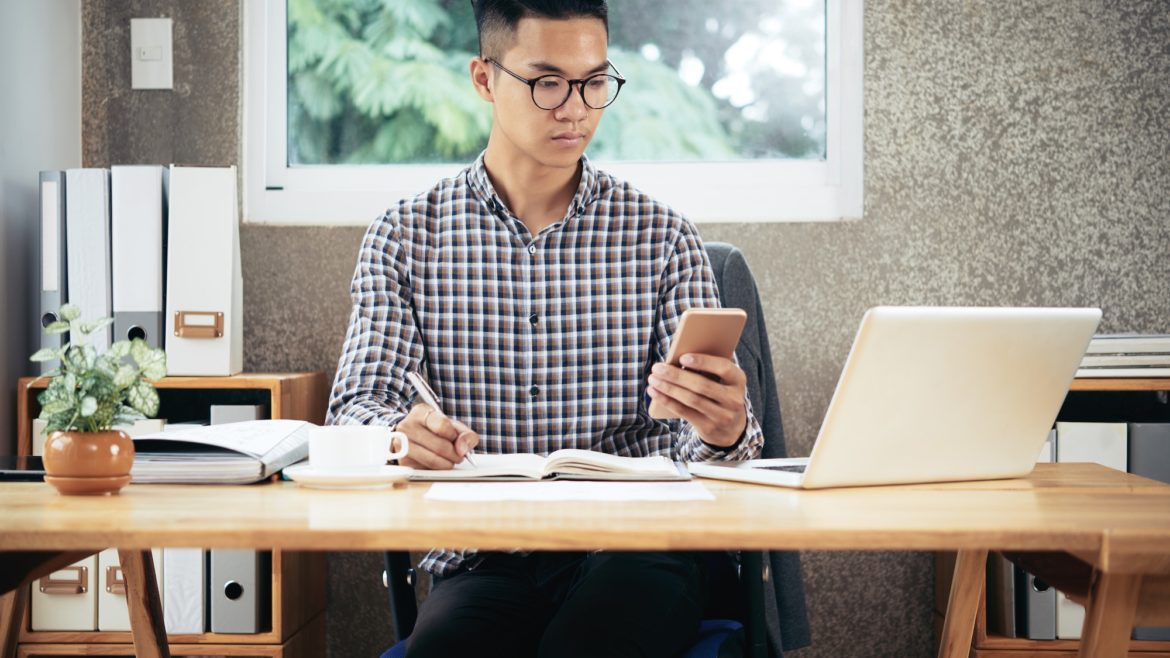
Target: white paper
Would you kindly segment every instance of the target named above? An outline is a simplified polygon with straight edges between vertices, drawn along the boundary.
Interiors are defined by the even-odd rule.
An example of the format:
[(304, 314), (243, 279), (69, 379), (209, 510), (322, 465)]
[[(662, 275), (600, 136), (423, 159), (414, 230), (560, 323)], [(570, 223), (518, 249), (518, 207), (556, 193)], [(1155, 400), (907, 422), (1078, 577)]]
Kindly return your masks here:
[(541, 481), (537, 482), (441, 482), (433, 484), (425, 496), (427, 500), (466, 502), (509, 501), (668, 501), (714, 500), (714, 496), (699, 482), (621, 482), (573, 481)]

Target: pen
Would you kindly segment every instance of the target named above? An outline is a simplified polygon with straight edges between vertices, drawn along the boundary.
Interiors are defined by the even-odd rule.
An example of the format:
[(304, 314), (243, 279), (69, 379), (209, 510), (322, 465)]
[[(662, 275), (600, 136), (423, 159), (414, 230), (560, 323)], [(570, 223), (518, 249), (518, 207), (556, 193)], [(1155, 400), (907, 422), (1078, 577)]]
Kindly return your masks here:
[[(434, 410), (442, 415), (446, 416), (439, 404), (438, 397), (423, 378), (417, 372), (407, 372), (407, 378), (420, 398)], [(473, 467), (478, 468), (471, 456), (470, 448), (463, 458)]]

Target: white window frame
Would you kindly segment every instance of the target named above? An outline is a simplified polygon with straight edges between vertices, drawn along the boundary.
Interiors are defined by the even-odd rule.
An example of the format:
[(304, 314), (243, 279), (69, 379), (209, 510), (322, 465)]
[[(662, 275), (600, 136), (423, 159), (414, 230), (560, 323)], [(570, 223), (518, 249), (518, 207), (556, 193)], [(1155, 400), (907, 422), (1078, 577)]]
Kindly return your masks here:
[[(820, 161), (784, 160), (723, 162), (597, 162), (598, 166), (678, 209), (695, 222), (792, 222), (861, 219), (863, 208), (863, 0), (827, 0), (827, 158)], [(244, 31), (243, 176), (244, 223), (280, 225), (365, 225), (401, 198), (408, 198), (432, 187), (439, 179), (459, 172), (467, 163), (444, 165), (328, 165), (288, 167), (287, 163), (286, 112), (286, 4), (284, 0), (251, 0), (242, 3)]]

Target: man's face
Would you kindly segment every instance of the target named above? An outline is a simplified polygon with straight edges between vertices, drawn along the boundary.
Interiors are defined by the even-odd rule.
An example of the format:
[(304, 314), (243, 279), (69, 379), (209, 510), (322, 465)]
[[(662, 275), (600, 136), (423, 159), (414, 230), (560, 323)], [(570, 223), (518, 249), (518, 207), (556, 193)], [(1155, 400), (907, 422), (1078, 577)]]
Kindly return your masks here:
[[(573, 86), (568, 100), (556, 110), (545, 110), (535, 106), (529, 86), (502, 71), (493, 70), (491, 85), (493, 105), (494, 130), (509, 143), (510, 149), (551, 167), (575, 167), (594, 133), (603, 111), (590, 108), (584, 104), (577, 85)], [(582, 79), (607, 70), (607, 36), (604, 23), (597, 18), (578, 18), (559, 20), (523, 17), (518, 23), (513, 46), (498, 59), (501, 64), (522, 77), (531, 79), (548, 74), (556, 74), (568, 79)]]

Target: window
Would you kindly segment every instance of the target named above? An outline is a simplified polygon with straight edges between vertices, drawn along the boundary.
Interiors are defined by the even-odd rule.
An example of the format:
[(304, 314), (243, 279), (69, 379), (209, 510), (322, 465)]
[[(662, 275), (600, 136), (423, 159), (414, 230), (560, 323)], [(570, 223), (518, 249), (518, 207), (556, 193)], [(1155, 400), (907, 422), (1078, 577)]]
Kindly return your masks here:
[[(861, 217), (862, 151), (861, 0), (681, 0), (664, 5), (650, 0), (623, 0), (610, 3), (610, 59), (628, 81), (616, 102), (608, 108), (587, 154), (600, 166), (681, 210), (694, 221), (805, 221)], [(476, 96), (467, 77), (467, 62), (477, 51), (474, 20), (468, 0), (274, 0), (245, 4), (244, 200), (246, 221), (281, 224), (366, 224), (398, 200), (430, 188), (439, 178), (457, 173), (484, 148), (490, 127), (490, 106)]]

